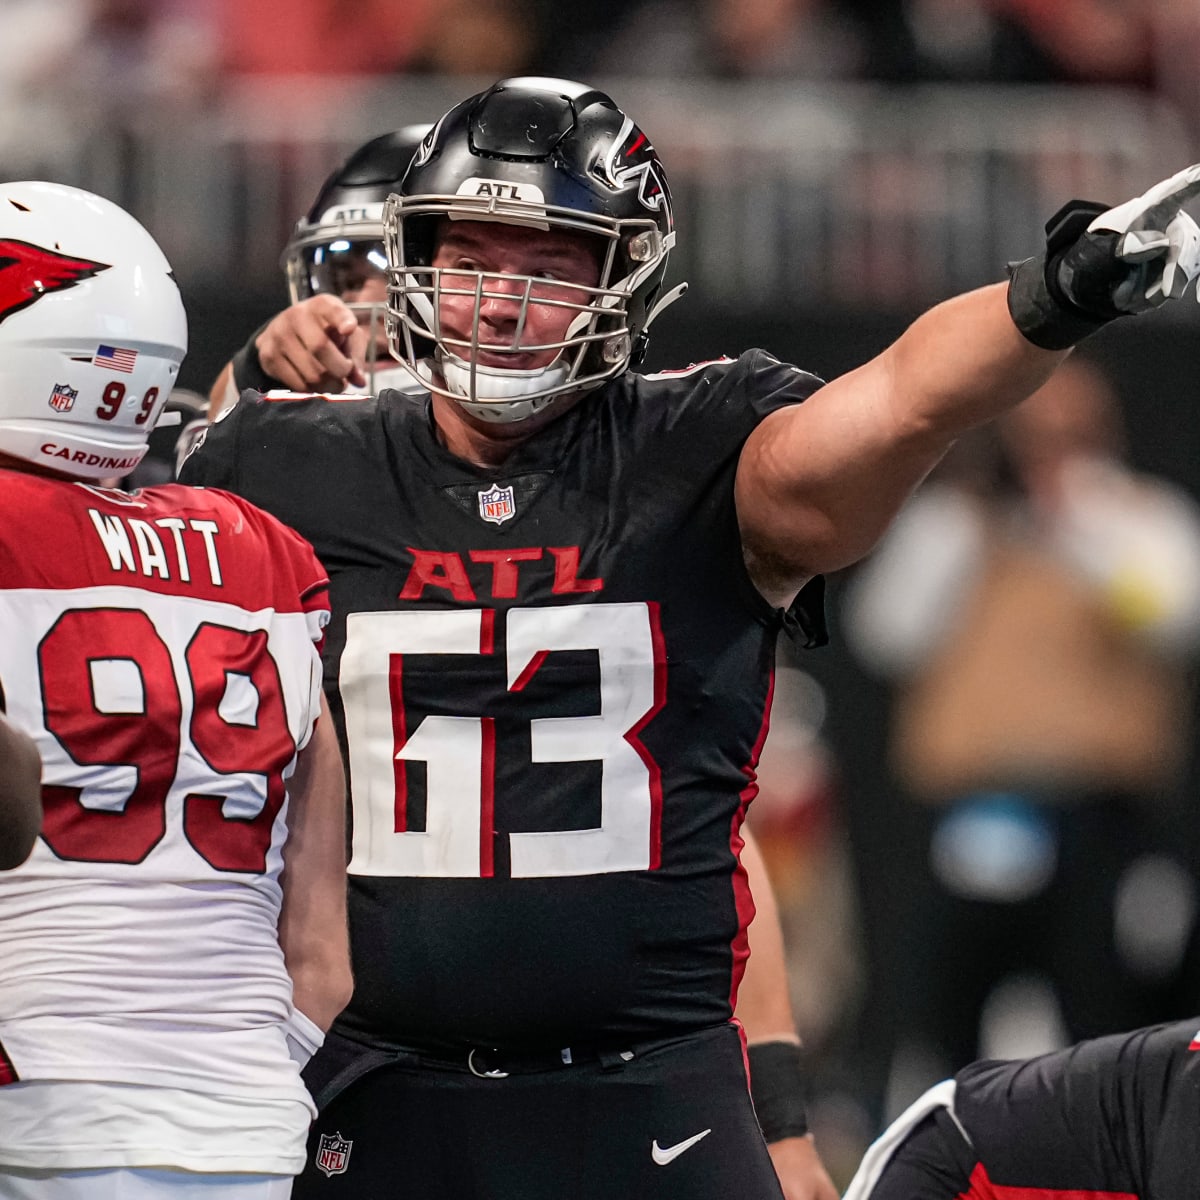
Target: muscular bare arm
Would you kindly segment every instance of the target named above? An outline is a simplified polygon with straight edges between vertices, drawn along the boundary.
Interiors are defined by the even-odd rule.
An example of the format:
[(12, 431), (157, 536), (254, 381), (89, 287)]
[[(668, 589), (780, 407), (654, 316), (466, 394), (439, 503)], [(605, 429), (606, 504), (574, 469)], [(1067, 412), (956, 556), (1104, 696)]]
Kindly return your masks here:
[(41, 825), (42, 811), (40, 784), (41, 778), (41, 760), (34, 741), (0, 715), (0, 869), (11, 869), (23, 863), (32, 849)]
[(903, 502), (959, 434), (1008, 410), (1044, 383), (1072, 345), (1113, 319), (1145, 312), (1182, 295), (1200, 272), (1200, 229), (1181, 207), (1200, 196), (1200, 165), (1196, 163), (1113, 209), (1083, 201), (1070, 201), (1047, 223), (1044, 253), (1016, 265), (1009, 284), (997, 284), (955, 298), (931, 309), (879, 356), (816, 392), (805, 405), (770, 414), (745, 443), (736, 476), (736, 500), (747, 564), (760, 591), (776, 604), (787, 603), (808, 577), (853, 563), (872, 547)]
[(748, 567), (759, 589), (774, 603), (787, 604), (809, 577), (846, 566), (864, 555), (880, 536), (908, 496), (960, 434), (1017, 404), (1046, 380), (1066, 354), (1038, 348), (1021, 336), (1008, 313), (1005, 285), (997, 284), (944, 302), (920, 317), (899, 339), (870, 362), (824, 386), (804, 404), (772, 413), (754, 430), (742, 451), (736, 479), (736, 502)]
[(352, 989), (346, 907), (345, 779), (341, 756), (326, 702), (322, 700), (321, 716), (289, 782), (288, 839), (284, 847), (283, 900), (278, 931), (298, 1010), (325, 1031), (348, 1001)]

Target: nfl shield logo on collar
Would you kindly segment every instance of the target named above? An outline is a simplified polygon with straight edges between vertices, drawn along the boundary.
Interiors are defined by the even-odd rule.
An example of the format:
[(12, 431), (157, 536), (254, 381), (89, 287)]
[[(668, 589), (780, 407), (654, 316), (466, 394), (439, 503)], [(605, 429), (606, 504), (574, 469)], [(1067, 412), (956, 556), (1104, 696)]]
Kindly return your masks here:
[(59, 412), (66, 412), (71, 410), (79, 392), (66, 384), (55, 384), (48, 402), (51, 408)]
[(316, 1167), (328, 1177), (346, 1172), (353, 1141), (345, 1139), (339, 1132), (334, 1134), (320, 1134), (315, 1160)]
[(514, 490), (512, 486), (502, 488), (497, 485), (490, 489), (478, 493), (479, 514), (484, 521), (494, 523), (498, 525), (515, 516)]

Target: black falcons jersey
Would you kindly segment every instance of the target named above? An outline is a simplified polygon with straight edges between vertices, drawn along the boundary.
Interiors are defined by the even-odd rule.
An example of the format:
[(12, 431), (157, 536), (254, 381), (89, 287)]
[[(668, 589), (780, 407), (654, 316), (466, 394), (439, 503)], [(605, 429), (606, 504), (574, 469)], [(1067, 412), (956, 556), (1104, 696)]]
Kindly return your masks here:
[(348, 748), (353, 816), (350, 909), (356, 993), (339, 1024), (352, 1037), (435, 1047), (475, 1043), (505, 1048), (654, 1035), (727, 1021), (744, 959), (750, 900), (736, 856), (768, 713), (779, 615), (755, 591), (744, 566), (733, 499), (734, 471), (743, 440), (767, 412), (805, 399), (820, 383), (813, 377), (756, 352), (660, 376), (624, 375), (583, 398), (494, 469), (477, 468), (447, 453), (436, 438), (428, 397), (266, 400), (248, 392), (187, 462), (182, 479), (237, 491), (307, 536), (330, 574), (333, 617), (326, 644), (327, 685)]
[(1194, 1019), (1081, 1042), (1067, 1049), (1025, 1061), (975, 1063), (957, 1074), (953, 1108), (978, 1157), (971, 1195), (1027, 1197), (1136, 1197), (1142, 1200), (1174, 1200), (1195, 1195), (1200, 1165), (1195, 1146), (1200, 1123), (1200, 1019)]

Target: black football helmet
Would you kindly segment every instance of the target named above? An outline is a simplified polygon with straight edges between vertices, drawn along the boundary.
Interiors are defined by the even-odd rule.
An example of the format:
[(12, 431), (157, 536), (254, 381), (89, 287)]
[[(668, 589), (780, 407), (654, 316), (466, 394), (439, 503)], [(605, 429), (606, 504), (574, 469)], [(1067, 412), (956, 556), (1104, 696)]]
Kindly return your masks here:
[(384, 203), (390, 193), (396, 190), (419, 144), (431, 127), (427, 125), (410, 125), (370, 140), (354, 151), (324, 182), (307, 214), (301, 218), (284, 250), (282, 262), (287, 278), (292, 304), (321, 293), (339, 294), (347, 289), (341, 285), (350, 268), (352, 253), (382, 271), (386, 271), (382, 220)]
[[(388, 330), (393, 353), (428, 388), (455, 400), (482, 419), (503, 422), (526, 419), (563, 394), (597, 386), (641, 359), (652, 319), (685, 288), (661, 294), (667, 259), (675, 239), (671, 199), (662, 165), (646, 137), (607, 95), (584, 84), (545, 78), (506, 79), (452, 108), (424, 137), (398, 193), (384, 207), (384, 233), (389, 266)], [(509, 347), (487, 346), (492, 354), (558, 349), (551, 365), (531, 371), (490, 367), (479, 363), (479, 302), (490, 295), (516, 296), (527, 309), (536, 278), (453, 270), (454, 280), (443, 284), (443, 271), (432, 266), (438, 229), (443, 219), (501, 222), (592, 236), (602, 248), (598, 286), (576, 288), (580, 303), (556, 302), (576, 311), (562, 341), (536, 346), (520, 346), (523, 315)], [(451, 293), (476, 297), (476, 317), (470, 338), (446, 336), (439, 318), (440, 296)]]
[(299, 221), (282, 257), (292, 304), (324, 292), (345, 298), (369, 336), (367, 360), (367, 389), (371, 394), (388, 387), (412, 390), (412, 376), (389, 357), (384, 333), (385, 305), (348, 300), (349, 295), (359, 292), (369, 278), (386, 279), (387, 262), (384, 249), (382, 218), (384, 201), (397, 187), (429, 125), (410, 125), (370, 140), (354, 151), (324, 182), (308, 213)]

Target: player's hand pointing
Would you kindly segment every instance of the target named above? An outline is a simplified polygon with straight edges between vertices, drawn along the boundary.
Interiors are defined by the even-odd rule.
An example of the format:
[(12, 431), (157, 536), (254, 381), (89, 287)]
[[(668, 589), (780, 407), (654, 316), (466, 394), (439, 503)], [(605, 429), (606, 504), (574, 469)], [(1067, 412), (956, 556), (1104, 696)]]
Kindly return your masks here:
[(1200, 271), (1200, 229), (1182, 207), (1200, 195), (1200, 167), (1198, 163), (1159, 183), (1140, 196), (1112, 208), (1084, 201), (1071, 201), (1048, 222), (1045, 254), (1016, 265), (1010, 286), (1009, 307), (1016, 325), (1029, 340), (1048, 349), (1065, 349), (1110, 320), (1155, 308), (1170, 299), (1178, 299)]
[(368, 335), (359, 325), (356, 315), (341, 299), (329, 294), (318, 294), (285, 309), (270, 321), (255, 342), (263, 370), (292, 390), (340, 393), (349, 384), (358, 388), (366, 385), (365, 364)]

